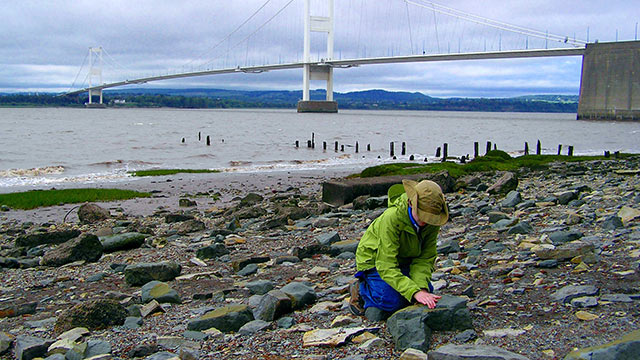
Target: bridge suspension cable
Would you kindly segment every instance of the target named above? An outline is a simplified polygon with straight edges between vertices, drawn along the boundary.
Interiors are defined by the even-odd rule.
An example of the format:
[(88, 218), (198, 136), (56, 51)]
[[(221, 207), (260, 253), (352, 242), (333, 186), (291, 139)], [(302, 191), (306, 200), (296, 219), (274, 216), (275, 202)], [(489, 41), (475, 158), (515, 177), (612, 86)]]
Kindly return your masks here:
[[(226, 41), (250, 21), (261, 11), (268, 5), (271, 0), (266, 0), (263, 4), (246, 19), (231, 32), (221, 40), (212, 47), (207, 50), (195, 59), (192, 60), (183, 66), (188, 66), (194, 63), (198, 59), (204, 58), (208, 54), (212, 52)], [(209, 61), (203, 65), (210, 63)]]
[[(254, 35), (268, 24), (288, 7), (294, 0), (290, 0), (279, 10), (272, 16), (262, 24), (258, 28), (241, 40), (234, 45), (228, 48), (224, 56), (228, 54), (237, 47), (246, 41)], [(219, 57), (213, 59), (202, 65), (204, 66), (208, 65), (214, 62), (214, 60), (221, 58)]]
[[(72, 83), (68, 91), (69, 92), (71, 92), (75, 85), (78, 78), (84, 67), (84, 65), (89, 55), (88, 51), (85, 55), (85, 57)], [(85, 80), (86, 82), (86, 76), (85, 79), (83, 82), (83, 85)], [(87, 76), (88, 78), (88, 73)]]
[(515, 25), (464, 12), (456, 9), (425, 0), (404, 0), (405, 3), (431, 10), (442, 14), (469, 21), (479, 24), (488, 26), (502, 30), (543, 39), (566, 43), (576, 47), (583, 47), (587, 42), (581, 40), (571, 39), (567, 36), (563, 36)]

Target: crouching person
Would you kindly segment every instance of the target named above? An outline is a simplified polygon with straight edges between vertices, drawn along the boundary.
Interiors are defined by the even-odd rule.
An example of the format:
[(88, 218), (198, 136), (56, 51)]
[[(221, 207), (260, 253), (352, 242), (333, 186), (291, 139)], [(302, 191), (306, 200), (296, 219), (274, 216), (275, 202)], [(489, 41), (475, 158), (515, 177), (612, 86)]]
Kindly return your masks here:
[(437, 254), (436, 243), (440, 227), (448, 221), (448, 209), (441, 188), (434, 182), (426, 180), (419, 182), (404, 179), (402, 185), (395, 185), (389, 189), (389, 208), (371, 223), (359, 243), (356, 253), (357, 281), (350, 286), (351, 298), (349, 309), (356, 315), (363, 315), (366, 308), (375, 307), (389, 314), (413, 303), (421, 303), (433, 309), (441, 296), (433, 294), (433, 288), (430, 282)]

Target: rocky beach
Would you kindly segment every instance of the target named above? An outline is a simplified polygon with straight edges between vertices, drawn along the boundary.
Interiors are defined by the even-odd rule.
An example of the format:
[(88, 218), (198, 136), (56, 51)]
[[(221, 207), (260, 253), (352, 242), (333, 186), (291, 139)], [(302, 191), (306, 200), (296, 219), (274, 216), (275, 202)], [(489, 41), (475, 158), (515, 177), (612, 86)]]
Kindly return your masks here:
[(81, 206), (63, 205), (28, 211), (5, 209), (0, 214), (0, 357), (8, 359), (304, 359), (427, 359), (465, 359), (640, 359), (640, 156), (630, 158), (553, 164), (548, 169), (476, 174), (455, 180), (442, 173), (435, 179), (443, 187), (450, 210), (450, 221), (441, 228), (433, 284), (442, 299), (434, 311), (415, 305), (390, 315), (368, 310), (363, 318), (349, 314), (349, 283), (353, 281), (355, 248), (366, 227), (387, 207), (386, 197), (361, 196), (346, 205), (334, 206), (322, 201), (322, 182), (351, 172), (314, 172), (182, 175), (103, 185), (152, 192), (152, 198)]

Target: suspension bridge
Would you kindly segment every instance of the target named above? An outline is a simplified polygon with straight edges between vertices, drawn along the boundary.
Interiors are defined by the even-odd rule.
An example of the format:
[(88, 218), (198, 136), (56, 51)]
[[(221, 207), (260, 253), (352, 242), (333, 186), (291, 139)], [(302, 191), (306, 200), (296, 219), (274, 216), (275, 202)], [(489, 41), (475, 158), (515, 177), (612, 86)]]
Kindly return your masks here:
[[(87, 107), (103, 106), (103, 90), (128, 85), (175, 79), (238, 73), (255, 74), (279, 70), (302, 69), (302, 98), (298, 104), (298, 112), (337, 112), (338, 104), (333, 100), (334, 69), (343, 69), (367, 65), (401, 63), (576, 56), (583, 56), (578, 119), (640, 119), (640, 41), (590, 43), (572, 36), (554, 34), (483, 17), (425, 0), (384, 0), (389, 4), (385, 15), (391, 24), (382, 30), (380, 23), (373, 21), (368, 29), (362, 29), (362, 23), (366, 23), (367, 8), (362, 7), (358, 19), (353, 19), (353, 9), (335, 11), (334, 0), (290, 0), (250, 34), (231, 46), (231, 39), (272, 0), (267, 0), (263, 5), (214, 47), (227, 44), (227, 51), (222, 62), (207, 61), (198, 69), (166, 72), (162, 74), (127, 77), (123, 80), (103, 82), (103, 53), (116, 62), (102, 47), (90, 47), (88, 55), (89, 68), (85, 81), (89, 85), (70, 91), (65, 95), (88, 94)], [(265, 43), (259, 39), (270, 31), (265, 27), (282, 18), (302, 20), (298, 30), (302, 40), (302, 57), (291, 61), (270, 61), (263, 56), (262, 63), (249, 57), (249, 42), (252, 38), (256, 44)], [(395, 26), (406, 27), (405, 35), (398, 39), (387, 39), (386, 54), (374, 46), (384, 37), (384, 31)], [(326, 86), (326, 101), (310, 101), (310, 81), (323, 81)], [(340, 40), (339, 56), (335, 50), (336, 36), (346, 29), (353, 31), (352, 23), (360, 22), (357, 36), (348, 34), (350, 41)], [(302, 9), (295, 10), (296, 14), (284, 12), (293, 2), (302, 3)], [(240, 55), (246, 42), (245, 59), (240, 58), (231, 66), (230, 54)], [(445, 35), (441, 29), (446, 23), (454, 25), (453, 35)], [(394, 18), (391, 4), (401, 7), (400, 15)], [(451, 44), (457, 35), (457, 51), (451, 51)], [(300, 43), (296, 36), (282, 41)], [(350, 42), (357, 37), (356, 52), (350, 50), (355, 47)], [(475, 45), (463, 44), (462, 38)]]

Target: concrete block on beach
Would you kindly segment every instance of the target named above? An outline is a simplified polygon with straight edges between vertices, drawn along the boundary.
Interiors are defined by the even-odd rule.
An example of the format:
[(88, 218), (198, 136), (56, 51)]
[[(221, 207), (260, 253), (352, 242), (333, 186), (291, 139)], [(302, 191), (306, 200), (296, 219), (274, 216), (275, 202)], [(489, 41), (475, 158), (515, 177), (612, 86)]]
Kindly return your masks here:
[(322, 200), (327, 203), (333, 205), (338, 206), (350, 203), (356, 198), (363, 195), (376, 196), (386, 195), (389, 188), (395, 184), (402, 183), (403, 178), (418, 181), (426, 179), (436, 182), (442, 189), (444, 193), (452, 192), (455, 182), (448, 172), (444, 171), (436, 174), (421, 174), (401, 176), (386, 176), (328, 181), (322, 184)]

